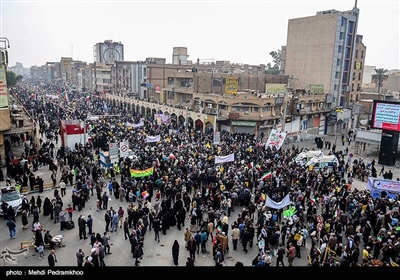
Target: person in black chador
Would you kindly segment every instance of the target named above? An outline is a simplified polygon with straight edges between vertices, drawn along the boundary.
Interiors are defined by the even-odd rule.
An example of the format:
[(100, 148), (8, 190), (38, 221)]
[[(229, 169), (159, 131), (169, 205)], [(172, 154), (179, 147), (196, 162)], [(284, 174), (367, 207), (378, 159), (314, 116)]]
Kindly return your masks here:
[(175, 265), (178, 266), (179, 252), (179, 247), (180, 247), (178, 242), (179, 241), (175, 240), (172, 247), (172, 252), (173, 260)]
[(46, 216), (47, 216), (51, 214), (53, 210), (52, 204), (49, 198), (47, 196), (44, 200), (43, 207), (43, 215)]

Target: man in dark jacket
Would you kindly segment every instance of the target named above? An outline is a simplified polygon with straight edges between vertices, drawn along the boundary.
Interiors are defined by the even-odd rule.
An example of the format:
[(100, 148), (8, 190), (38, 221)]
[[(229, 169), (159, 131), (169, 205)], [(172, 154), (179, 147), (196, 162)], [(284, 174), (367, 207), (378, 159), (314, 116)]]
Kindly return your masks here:
[(78, 223), (79, 235), (80, 239), (85, 238), (83, 239), (87, 239), (87, 235), (86, 230), (87, 221), (86, 221), (84, 216), (83, 215), (80, 215), (79, 219), (78, 217)]

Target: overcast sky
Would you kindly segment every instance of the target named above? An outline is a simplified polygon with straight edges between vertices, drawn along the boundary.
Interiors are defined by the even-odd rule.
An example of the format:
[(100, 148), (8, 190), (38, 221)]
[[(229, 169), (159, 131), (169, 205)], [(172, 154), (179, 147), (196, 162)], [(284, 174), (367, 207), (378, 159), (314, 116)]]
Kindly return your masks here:
[[(188, 47), (189, 60), (227, 60), (234, 63), (257, 64), (266, 64), (272, 61), (269, 51), (277, 50), (286, 44), (288, 19), (312, 16), (319, 11), (333, 9), (341, 11), (352, 10), (356, 1), (330, 1), (326, 0), (310, 1), (299, 0), (283, 1), (262, 0), (256, 1), (166, 1), (75, 1), (71, 0), (31, 1), (1, 0), (0, 35), (10, 41), (9, 56), (9, 66), (14, 66), (16, 62), (21, 62), (26, 67), (43, 65), (47, 62), (60, 61), (62, 56), (93, 63), (93, 45), (110, 39), (124, 44), (125, 60), (130, 61), (143, 60), (147, 57), (163, 57), (171, 64), (173, 47)], [(357, 6), (360, 10), (358, 33), (364, 36), (363, 41), (367, 48), (366, 57), (366, 65), (389, 69), (399, 69), (399, 31), (400, 21), (399, 12), (400, 0), (378, 1), (359, 0)]]

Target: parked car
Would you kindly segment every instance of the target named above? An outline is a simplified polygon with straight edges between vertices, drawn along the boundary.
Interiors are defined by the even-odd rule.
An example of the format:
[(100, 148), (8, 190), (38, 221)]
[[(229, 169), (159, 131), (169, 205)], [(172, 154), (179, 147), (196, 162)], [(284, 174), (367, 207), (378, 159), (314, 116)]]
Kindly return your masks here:
[[(22, 212), (22, 200), (23, 196), (22, 196), (17, 188), (13, 186), (10, 186), (6, 187), (2, 187), (0, 190), (0, 204), (4, 201), (9, 205), (11, 205), (16, 212), (17, 214), (21, 212)], [(0, 215), (4, 215), (3, 211), (0, 207)]]

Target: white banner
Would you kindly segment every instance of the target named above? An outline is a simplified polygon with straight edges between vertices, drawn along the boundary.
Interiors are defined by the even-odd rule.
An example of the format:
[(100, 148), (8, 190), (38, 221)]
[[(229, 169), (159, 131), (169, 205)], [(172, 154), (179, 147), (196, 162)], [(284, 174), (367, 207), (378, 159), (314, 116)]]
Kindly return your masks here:
[(156, 142), (160, 141), (160, 135), (156, 135), (158, 136), (147, 136), (146, 138), (146, 142)]
[(215, 156), (215, 164), (219, 163), (230, 162), (234, 161), (235, 160), (234, 153), (230, 154), (226, 156)]
[(144, 122), (142, 121), (136, 124), (133, 124), (132, 127), (135, 128), (139, 127), (144, 126)]
[(291, 204), (290, 198), (288, 193), (283, 199), (282, 201), (278, 202), (273, 201), (269, 196), (266, 196), (265, 206), (278, 210), (283, 208)]

